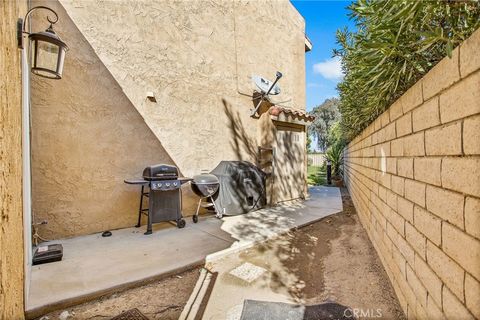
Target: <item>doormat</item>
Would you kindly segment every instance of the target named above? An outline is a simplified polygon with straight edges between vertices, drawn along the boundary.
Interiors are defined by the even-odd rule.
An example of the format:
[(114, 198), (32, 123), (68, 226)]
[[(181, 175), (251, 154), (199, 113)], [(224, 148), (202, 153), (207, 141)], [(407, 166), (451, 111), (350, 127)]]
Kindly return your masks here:
[(351, 308), (335, 303), (326, 303), (315, 305), (307, 306), (285, 303), (250, 300), (245, 300), (240, 320), (334, 320), (352, 319), (352, 313), (348, 311)]
[(110, 320), (149, 320), (146, 316), (141, 313), (137, 308), (133, 308), (133, 309), (128, 310), (113, 318)]

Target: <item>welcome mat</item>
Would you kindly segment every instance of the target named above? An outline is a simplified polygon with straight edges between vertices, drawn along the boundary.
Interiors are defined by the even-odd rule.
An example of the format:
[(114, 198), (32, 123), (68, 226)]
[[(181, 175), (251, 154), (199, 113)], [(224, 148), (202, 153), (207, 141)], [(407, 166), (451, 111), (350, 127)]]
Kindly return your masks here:
[(308, 306), (285, 303), (250, 300), (245, 300), (240, 320), (334, 320), (352, 319), (351, 314), (348, 307), (335, 303), (326, 303)]
[(149, 320), (146, 316), (141, 313), (137, 308), (133, 308), (133, 309), (128, 310), (113, 318), (110, 319), (112, 320)]

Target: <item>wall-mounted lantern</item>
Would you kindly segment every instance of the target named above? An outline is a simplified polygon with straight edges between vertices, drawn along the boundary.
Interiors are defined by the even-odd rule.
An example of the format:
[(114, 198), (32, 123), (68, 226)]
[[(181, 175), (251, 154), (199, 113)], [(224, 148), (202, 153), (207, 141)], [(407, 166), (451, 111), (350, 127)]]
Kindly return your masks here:
[[(17, 38), (19, 47), (23, 49), (23, 34), (27, 34), (30, 41), (31, 55), (31, 72), (43, 77), (53, 79), (61, 79), (62, 75), (65, 56), (68, 47), (56, 34), (53, 29), (53, 25), (58, 21), (58, 14), (53, 10), (44, 6), (38, 6), (29, 10), (23, 19), (19, 18), (17, 24)], [(37, 9), (44, 9), (51, 12), (56, 16), (53, 20), (47, 15), (47, 21), (51, 24), (44, 32), (32, 33), (27, 32), (25, 29), (26, 22), (30, 14)]]

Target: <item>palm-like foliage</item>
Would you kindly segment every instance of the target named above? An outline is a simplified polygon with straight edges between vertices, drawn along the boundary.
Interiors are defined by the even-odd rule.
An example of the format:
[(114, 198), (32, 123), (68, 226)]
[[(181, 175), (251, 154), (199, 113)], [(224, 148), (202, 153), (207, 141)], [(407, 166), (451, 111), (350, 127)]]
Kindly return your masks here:
[(480, 27), (480, 5), (478, 1), (432, 1), (392, 0), (379, 1), (373, 0), (356, 0), (349, 8), (358, 30), (353, 34), (346, 30), (337, 31), (337, 40), (341, 48), (333, 53), (342, 58), (342, 66), (345, 76), (342, 82), (337, 85), (340, 95), (340, 111), (342, 115), (342, 128), (347, 138), (352, 138), (368, 125), (396, 99), (446, 55), (450, 56), (454, 47), (470, 36), (473, 31)]
[(325, 154), (326, 159), (331, 161), (332, 171), (332, 175), (335, 176), (340, 176), (342, 175), (341, 171), (341, 167), (343, 164), (343, 153), (344, 147), (345, 145), (341, 143), (335, 143), (334, 145), (330, 146), (327, 150)]

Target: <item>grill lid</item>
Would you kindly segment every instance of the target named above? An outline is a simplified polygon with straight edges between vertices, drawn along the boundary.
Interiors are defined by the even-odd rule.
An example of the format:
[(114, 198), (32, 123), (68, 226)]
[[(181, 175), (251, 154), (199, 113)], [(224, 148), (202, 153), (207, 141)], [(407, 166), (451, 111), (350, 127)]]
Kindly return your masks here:
[(219, 184), (219, 180), (216, 176), (212, 174), (205, 173), (203, 174), (197, 175), (193, 177), (193, 179), (192, 183), (199, 184)]
[(143, 178), (146, 180), (154, 180), (173, 179), (177, 179), (178, 175), (178, 171), (177, 167), (169, 165), (163, 164), (156, 164), (158, 165), (154, 165), (146, 167), (143, 172)]

